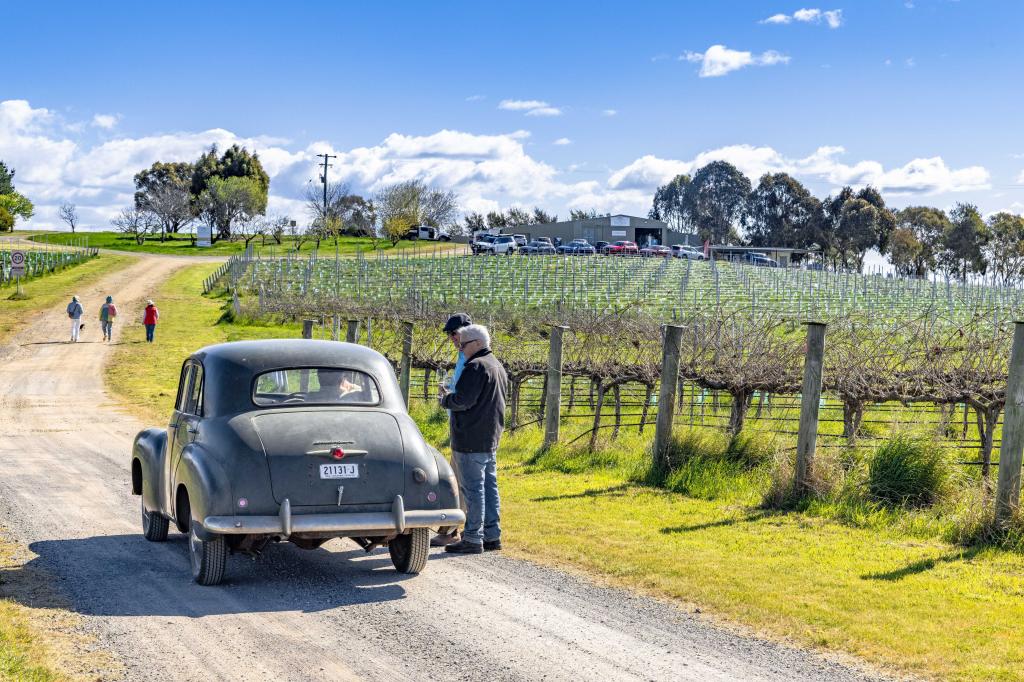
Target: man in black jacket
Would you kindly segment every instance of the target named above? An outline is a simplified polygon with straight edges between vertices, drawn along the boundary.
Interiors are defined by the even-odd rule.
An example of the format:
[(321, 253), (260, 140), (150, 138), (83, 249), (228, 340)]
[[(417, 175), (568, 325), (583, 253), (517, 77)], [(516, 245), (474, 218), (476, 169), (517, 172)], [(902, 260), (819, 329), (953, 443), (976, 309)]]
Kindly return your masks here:
[(470, 325), (459, 330), (459, 345), (467, 360), (453, 392), (441, 391), (441, 406), (451, 411), (451, 438), (452, 454), (461, 471), (460, 488), (467, 507), (467, 518), (461, 542), (445, 546), (446, 552), (468, 554), (500, 549), (500, 507), (496, 471), (496, 454), (504, 425), (505, 400), (508, 383), (507, 373), (490, 350), (490, 338), (487, 329), (480, 325)]

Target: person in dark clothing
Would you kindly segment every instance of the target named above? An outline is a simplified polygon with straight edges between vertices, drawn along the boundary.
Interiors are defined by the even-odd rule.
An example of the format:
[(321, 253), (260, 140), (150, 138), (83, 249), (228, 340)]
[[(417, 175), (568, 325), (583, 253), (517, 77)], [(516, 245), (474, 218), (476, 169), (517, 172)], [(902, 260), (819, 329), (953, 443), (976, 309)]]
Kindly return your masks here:
[(466, 363), (453, 392), (441, 388), (441, 406), (451, 411), (451, 442), (453, 459), (457, 460), (461, 475), (459, 479), (460, 491), (466, 503), (467, 517), (461, 540), (444, 548), (447, 553), (478, 554), (484, 551), (500, 550), (500, 503), (496, 472), (496, 455), (503, 429), (508, 377), (503, 367), (491, 351), (489, 332), (482, 325), (470, 325), (459, 330), (459, 345), (466, 358)]

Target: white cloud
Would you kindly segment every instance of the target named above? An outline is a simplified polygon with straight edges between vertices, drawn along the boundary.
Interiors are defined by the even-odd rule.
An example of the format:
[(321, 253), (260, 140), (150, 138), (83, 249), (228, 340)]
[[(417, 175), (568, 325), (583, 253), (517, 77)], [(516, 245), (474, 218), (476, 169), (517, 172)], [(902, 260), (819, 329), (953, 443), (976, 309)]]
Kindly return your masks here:
[(498, 106), (499, 109), (516, 111), (536, 109), (550, 106), (547, 102), (536, 100), (510, 100), (506, 99), (501, 101)]
[(561, 109), (554, 107), (538, 107), (527, 111), (525, 115), (528, 116), (536, 116), (545, 117), (560, 116), (562, 113)]
[(1016, 182), (1018, 184), (1024, 184), (1024, 171), (1023, 169), (1017, 177)]
[(469, 102), (480, 101), (486, 98), (486, 96), (484, 95), (476, 94), (478, 95), (473, 95), (466, 98), (466, 101)]
[(732, 50), (723, 45), (717, 44), (711, 46), (703, 53), (687, 51), (678, 59), (701, 64), (699, 72), (699, 77), (719, 77), (748, 66), (769, 66), (779, 64), (787, 64), (791, 58), (772, 49), (758, 55), (746, 51)]
[(843, 21), (841, 9), (827, 10), (822, 10), (817, 8), (799, 9), (791, 15), (781, 13), (772, 15), (760, 22), (763, 24), (789, 24), (794, 21), (806, 23), (819, 24), (823, 22), (827, 24), (829, 28), (835, 29), (841, 26)]
[(556, 140), (553, 144), (557, 146), (564, 146), (569, 145), (573, 142), (569, 138), (563, 137)]
[(904, 66), (909, 69), (916, 67), (916, 62), (913, 57), (909, 57), (904, 60)]
[(92, 126), (108, 130), (113, 129), (117, 124), (120, 119), (120, 114), (97, 114), (92, 117)]
[(615, 109), (604, 109), (602, 112), (602, 116), (607, 117), (613, 117), (617, 115), (618, 113), (619, 112)]
[(754, 182), (763, 174), (784, 172), (806, 180), (825, 181), (836, 187), (871, 185), (890, 195), (914, 195), (989, 189), (989, 172), (981, 165), (951, 170), (940, 157), (914, 159), (897, 168), (885, 169), (881, 163), (874, 161), (860, 161), (851, 165), (841, 162), (837, 157), (845, 153), (845, 148), (836, 146), (821, 147), (807, 157), (794, 159), (786, 157), (770, 147), (755, 147), (748, 145), (732, 145), (701, 153), (687, 161), (663, 159), (651, 155), (645, 156), (612, 173), (607, 184), (611, 190), (650, 190), (681, 173), (692, 173), (713, 160), (729, 161)]

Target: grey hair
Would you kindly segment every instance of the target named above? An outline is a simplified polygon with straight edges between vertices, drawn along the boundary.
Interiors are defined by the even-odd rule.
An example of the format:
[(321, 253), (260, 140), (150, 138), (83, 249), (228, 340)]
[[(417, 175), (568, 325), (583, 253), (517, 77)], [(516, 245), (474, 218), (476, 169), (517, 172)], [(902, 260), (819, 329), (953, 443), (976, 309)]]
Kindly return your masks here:
[(464, 343), (477, 340), (481, 341), (484, 348), (490, 348), (491, 339), (488, 331), (485, 326), (477, 324), (472, 324), (458, 330), (459, 338), (459, 342)]

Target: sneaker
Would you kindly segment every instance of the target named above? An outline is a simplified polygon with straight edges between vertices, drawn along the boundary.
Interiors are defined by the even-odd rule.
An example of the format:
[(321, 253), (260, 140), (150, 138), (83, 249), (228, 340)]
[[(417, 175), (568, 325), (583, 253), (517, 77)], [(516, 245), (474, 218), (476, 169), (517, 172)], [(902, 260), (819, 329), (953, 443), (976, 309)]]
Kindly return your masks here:
[(445, 551), (449, 553), (462, 554), (483, 554), (483, 548), (482, 544), (473, 543), (462, 540), (456, 543), (445, 546)]
[(458, 533), (452, 533), (445, 535), (439, 534), (434, 536), (429, 543), (431, 547), (441, 547), (453, 544), (458, 541)]
[(495, 540), (484, 541), (483, 546), (483, 551), (492, 551), (501, 550), (502, 548), (500, 539)]

